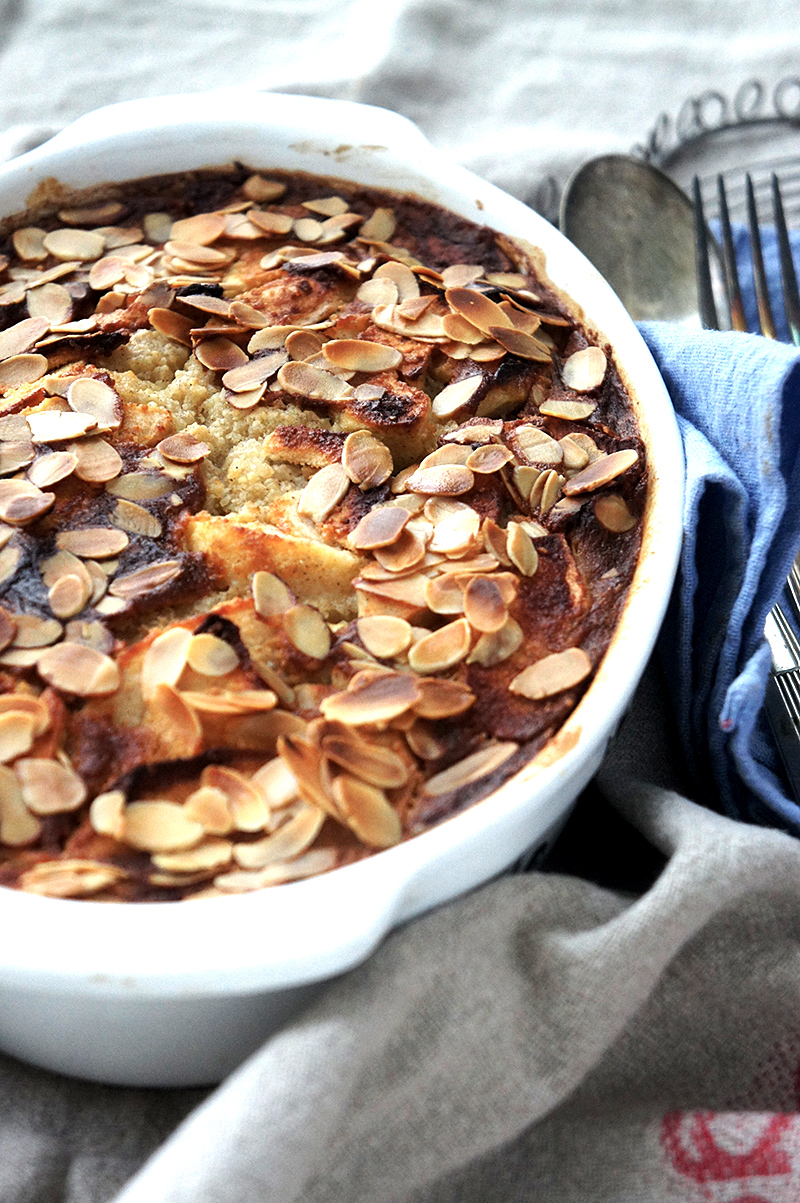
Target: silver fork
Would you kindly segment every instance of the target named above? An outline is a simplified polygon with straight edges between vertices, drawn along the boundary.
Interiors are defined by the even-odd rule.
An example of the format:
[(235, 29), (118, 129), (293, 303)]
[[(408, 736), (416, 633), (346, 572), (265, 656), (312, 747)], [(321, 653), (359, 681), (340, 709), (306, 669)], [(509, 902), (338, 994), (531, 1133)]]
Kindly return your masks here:
[[(765, 707), (795, 798), (800, 802), (800, 642), (781, 604), (777, 603), (767, 618), (764, 631), (772, 654), (772, 671), (764, 702)], [(800, 300), (778, 178), (773, 172), (771, 179), (772, 205), (776, 234), (785, 314), (791, 341), (800, 346)], [(717, 177), (717, 192), (722, 242), (723, 285), (730, 323), (734, 330), (747, 331), (724, 180), (721, 175)], [(693, 186), (698, 288), (701, 319), (705, 328), (720, 329), (709, 260), (709, 240), (712, 236), (706, 224), (699, 180), (695, 176)], [(775, 339), (776, 332), (763, 258), (763, 251), (752, 179), (749, 172), (746, 176), (746, 202), (754, 284), (761, 335)], [(792, 567), (786, 590), (796, 617), (800, 620), (800, 569), (796, 560)]]

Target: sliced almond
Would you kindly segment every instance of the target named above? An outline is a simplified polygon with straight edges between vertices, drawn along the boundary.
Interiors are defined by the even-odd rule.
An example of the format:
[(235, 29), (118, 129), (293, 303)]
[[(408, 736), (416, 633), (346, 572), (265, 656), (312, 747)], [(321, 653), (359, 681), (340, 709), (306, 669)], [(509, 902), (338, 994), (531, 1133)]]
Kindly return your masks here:
[(408, 658), (410, 667), (416, 672), (423, 674), (440, 672), (452, 667), (465, 658), (469, 651), (471, 638), (470, 627), (465, 619), (457, 619), (417, 641), (409, 651)]
[(241, 393), (246, 393), (266, 383), (271, 377), (275, 376), (287, 361), (287, 352), (283, 350), (262, 351), (253, 359), (245, 362), (240, 366), (225, 372), (222, 379), (223, 385), (232, 392)]
[(210, 370), (226, 373), (249, 363), (248, 356), (237, 344), (225, 337), (212, 337), (202, 340), (195, 348), (194, 353), (199, 362)]
[(12, 356), (0, 363), (0, 387), (16, 388), (39, 379), (47, 372), (48, 364), (46, 357), (40, 354), (33, 354), (27, 353)]
[(460, 286), (446, 290), (445, 298), (452, 310), (486, 335), (492, 327), (512, 328), (510, 320), (497, 304), (483, 294)]
[(483, 376), (479, 373), (464, 378), (457, 382), (446, 386), (434, 399), (432, 405), (432, 411), (439, 419), (446, 419), (452, 417), (460, 410), (467, 406), (483, 383)]
[(263, 868), (296, 856), (303, 852), (313, 843), (320, 831), (326, 815), (315, 806), (305, 805), (301, 810), (275, 832), (262, 840), (249, 843), (239, 843), (234, 846), (233, 853), (236, 863), (246, 869)]
[(463, 503), (451, 503), (451, 508), (434, 519), (435, 523), (434, 531), (428, 547), (428, 551), (447, 555), (459, 555), (468, 550), (478, 535), (480, 528), (480, 516), (476, 511)]
[(231, 257), (230, 253), (184, 240), (177, 240), (171, 237), (164, 247), (164, 252), (182, 265), (186, 264), (188, 268), (196, 266), (213, 269), (220, 267), (230, 262)]
[(116, 429), (122, 424), (123, 410), (122, 401), (115, 390), (98, 378), (86, 376), (76, 379), (70, 386), (67, 392), (67, 399), (71, 409), (82, 415), (87, 414), (94, 418), (97, 426), (102, 429)]
[(69, 552), (76, 556), (93, 559), (106, 559), (117, 555), (128, 546), (129, 540), (126, 534), (122, 531), (106, 527), (87, 527), (59, 533), (56, 538), (56, 545), (58, 549)]
[(562, 479), (553, 469), (543, 474), (531, 494), (531, 504), (533, 504), (534, 493), (541, 487), (538, 500), (539, 509), (542, 514), (547, 513), (555, 504), (560, 494)]
[(393, 209), (385, 207), (377, 207), (361, 227), (359, 237), (364, 241), (388, 242), (394, 234), (396, 227), (396, 217)]
[(507, 616), (507, 604), (498, 582), (487, 576), (475, 576), (468, 583), (464, 593), (464, 614), (471, 627), (479, 632), (491, 632), (499, 630), (505, 623)]
[(0, 712), (0, 763), (4, 764), (24, 755), (32, 747), (35, 736), (35, 719), (33, 715), (19, 710)]
[(66, 478), (72, 474), (77, 466), (78, 458), (71, 452), (61, 451), (46, 454), (37, 458), (26, 474), (28, 480), (38, 488), (45, 489)]
[(55, 619), (46, 619), (33, 615), (19, 614), (15, 616), (16, 628), (14, 639), (14, 646), (18, 648), (41, 648), (53, 644), (63, 636), (63, 625)]
[(155, 307), (149, 311), (148, 318), (151, 325), (156, 331), (188, 347), (192, 345), (191, 332), (194, 325), (191, 319), (171, 309)]
[(85, 859), (70, 858), (66, 859), (40, 862), (24, 872), (19, 879), (19, 888), (25, 892), (58, 898), (82, 898), (94, 895), (125, 878), (126, 872), (117, 866)]
[(398, 538), (411, 517), (408, 511), (400, 507), (381, 506), (369, 511), (359, 522), (350, 537), (349, 541), (353, 547), (359, 550), (369, 550), (390, 545)]
[(205, 833), (201, 824), (189, 817), (182, 806), (166, 800), (137, 801), (128, 805), (123, 816), (123, 837), (125, 842), (138, 849), (149, 852), (167, 852), (189, 848), (199, 843)]
[(552, 401), (547, 399), (539, 408), (539, 412), (546, 416), (556, 417), (564, 420), (575, 421), (585, 420), (598, 408), (595, 402), (562, 399)]
[(466, 461), (466, 465), (471, 471), (481, 474), (492, 474), (514, 459), (513, 453), (505, 446), (490, 443), (479, 447), (472, 451)]
[(345, 440), (342, 451), (342, 465), (350, 480), (363, 490), (376, 487), (388, 480), (393, 470), (392, 456), (387, 447), (364, 430), (350, 433)]
[(402, 829), (399, 817), (390, 805), (383, 791), (345, 772), (333, 780), (333, 796), (344, 820), (361, 842), (375, 848), (386, 848), (399, 843), (402, 837)]
[(594, 512), (597, 519), (604, 528), (614, 533), (623, 533), (633, 528), (637, 522), (637, 517), (632, 513), (624, 499), (617, 494), (606, 494), (597, 498), (594, 503)]
[(285, 194), (287, 187), (285, 183), (269, 180), (257, 173), (248, 177), (242, 188), (243, 193), (249, 200), (262, 203), (278, 200)]
[(166, 560), (150, 565), (127, 574), (116, 577), (109, 589), (109, 593), (115, 597), (127, 601), (133, 600), (167, 584), (178, 577), (183, 572), (180, 560)]
[(29, 414), (27, 419), (31, 430), (31, 440), (37, 444), (54, 443), (78, 439), (97, 426), (97, 420), (91, 414), (57, 410), (49, 410), (41, 412)]
[(148, 510), (138, 504), (123, 499), (119, 499), (110, 515), (112, 521), (119, 530), (152, 538), (158, 538), (162, 533), (162, 525), (160, 520)]
[(304, 362), (290, 361), (282, 366), (278, 374), (278, 384), (286, 392), (313, 400), (337, 402), (353, 398), (353, 390), (349, 384), (331, 373)]
[(308, 330), (293, 330), (286, 338), (286, 350), (291, 359), (299, 361), (308, 360), (316, 356), (322, 351), (324, 344), (323, 340), (316, 332)]
[(540, 700), (574, 687), (586, 678), (592, 671), (592, 663), (588, 655), (580, 648), (570, 648), (564, 651), (546, 656), (528, 667), (514, 677), (508, 686), (511, 692), (533, 700)]
[(23, 526), (35, 521), (46, 513), (55, 502), (55, 495), (50, 492), (42, 492), (28, 481), (14, 480), (0, 480), (0, 520), (14, 526)]
[(350, 487), (350, 479), (341, 464), (331, 464), (322, 468), (311, 477), (301, 494), (298, 503), (298, 513), (311, 519), (318, 524), (324, 521), (340, 503)]
[(14, 615), (0, 605), (0, 650), (3, 650), (13, 642), (17, 632), (17, 621)]
[(509, 617), (499, 630), (481, 635), (467, 659), (467, 663), (478, 663), (485, 667), (490, 667), (508, 658), (516, 652), (523, 642), (523, 632), (519, 624), (513, 618)]
[(82, 779), (73, 769), (55, 760), (33, 758), (18, 760), (14, 768), (20, 782), (23, 799), (29, 810), (38, 815), (45, 815), (69, 812), (78, 809), (86, 799), (87, 791)]
[(280, 578), (268, 572), (261, 571), (254, 574), (252, 585), (255, 609), (260, 616), (266, 618), (283, 614), (293, 605), (294, 599), (288, 588)]
[(235, 670), (239, 664), (239, 657), (229, 643), (210, 633), (206, 632), (192, 637), (187, 645), (186, 660), (190, 668), (204, 676), (215, 677), (224, 676)]
[(49, 684), (63, 692), (84, 697), (106, 695), (114, 692), (119, 686), (120, 676), (116, 663), (109, 657), (91, 648), (74, 643), (64, 642), (48, 648), (43, 652), (36, 662), (39, 675)]
[(43, 240), (43, 245), (47, 252), (62, 261), (78, 260), (82, 262), (95, 260), (101, 257), (105, 248), (104, 239), (100, 234), (87, 230), (62, 228), (47, 233)]
[[(26, 467), (33, 462), (35, 455), (35, 450), (31, 442), (2, 442), (0, 446), (0, 475), (6, 475), (17, 472), (21, 469)], [(31, 480), (31, 484), (39, 486), (35, 480)]]
[(128, 261), (120, 256), (106, 256), (96, 261), (90, 270), (88, 280), (89, 286), (96, 291), (104, 291), (119, 283), (125, 278), (126, 270), (129, 265)]
[(283, 628), (286, 635), (295, 648), (303, 654), (318, 660), (324, 660), (330, 652), (330, 631), (321, 614), (312, 606), (300, 604), (292, 606), (283, 614)]
[(428, 677), (418, 680), (420, 699), (414, 706), (415, 713), (422, 718), (438, 720), (462, 714), (474, 704), (475, 695), (469, 687), (459, 682)]
[(399, 655), (408, 648), (411, 642), (412, 632), (410, 624), (402, 618), (385, 615), (377, 615), (358, 619), (357, 626), (359, 637), (368, 651), (379, 659), (390, 659)]
[(230, 864), (233, 846), (230, 841), (214, 836), (206, 836), (201, 842), (192, 848), (181, 851), (152, 853), (152, 861), (156, 867), (170, 873), (210, 873)]
[(586, 449), (570, 434), (560, 439), (559, 443), (562, 448), (563, 456), (563, 466), (566, 471), (576, 472), (582, 470), (589, 462), (590, 457)]
[[(75, 620), (66, 624), (65, 637), (67, 641), (85, 645), (105, 654), (110, 654), (114, 647), (115, 640), (112, 634), (104, 624), (97, 620)], [(98, 587), (92, 594), (90, 598), (90, 604), (94, 605), (103, 595), (107, 586), (107, 579), (98, 565), (90, 562), (87, 566), (96, 582)]]
[(0, 362), (23, 354), (29, 351), (34, 345), (48, 330), (49, 324), (46, 319), (37, 317), (22, 320), (0, 332)]
[(106, 491), (113, 496), (123, 498), (127, 500), (139, 502), (158, 499), (173, 491), (174, 487), (174, 481), (168, 473), (139, 471), (121, 475), (107, 483)]
[(398, 303), (399, 297), (397, 286), (393, 280), (387, 277), (373, 277), (362, 284), (357, 291), (356, 296), (363, 304), (371, 306), (392, 306)]
[(22, 551), (20, 547), (16, 546), (5, 546), (0, 551), (0, 585), (3, 585), (12, 580), (20, 565), (22, 557)]
[(560, 464), (563, 459), (563, 450), (558, 442), (540, 428), (532, 425), (521, 425), (513, 433), (514, 440), (521, 455), (526, 462), (535, 465), (551, 465)]
[(52, 328), (70, 322), (73, 312), (73, 300), (66, 288), (56, 282), (52, 282), (30, 290), (27, 294), (26, 304), (30, 318), (45, 319)]
[(392, 370), (398, 367), (402, 362), (402, 353), (395, 348), (367, 340), (349, 339), (331, 340), (323, 346), (323, 355), (335, 368), (368, 373)]
[(107, 442), (101, 438), (89, 438), (73, 443), (72, 451), (77, 460), (75, 475), (88, 483), (104, 483), (112, 480), (119, 476), (123, 467), (123, 462), (118, 452)]
[(186, 704), (201, 713), (239, 715), (270, 711), (277, 705), (277, 695), (270, 690), (262, 689), (258, 690), (247, 690), (210, 692), (182, 691), (181, 696)]
[(175, 759), (188, 759), (198, 754), (202, 745), (203, 730), (199, 718), (195, 711), (186, 701), (183, 695), (167, 684), (157, 684), (148, 700), (147, 725), (159, 732), (169, 732), (168, 738), (170, 756)]
[(59, 578), (50, 588), (48, 592), (48, 603), (54, 615), (60, 619), (71, 618), (82, 611), (88, 602), (91, 592), (91, 587), (87, 588), (85, 581), (79, 576), (68, 574)]
[(217, 787), (205, 785), (192, 792), (183, 805), (187, 817), (201, 824), (206, 832), (213, 835), (222, 836), (229, 834), (234, 828), (233, 818), (229, 808), (227, 794)]
[(523, 576), (533, 576), (538, 569), (538, 554), (530, 536), (520, 523), (509, 523), (507, 530), (507, 536), (506, 551), (513, 564)]
[(285, 235), (291, 231), (293, 224), (293, 218), (287, 214), (261, 211), (253, 208), (248, 213), (248, 220), (268, 235)]
[(601, 385), (604, 378), (607, 366), (606, 356), (599, 347), (588, 347), (571, 355), (564, 363), (562, 367), (562, 375), (565, 385), (577, 392), (586, 392), (596, 389)]
[(251, 779), (251, 784), (263, 794), (271, 811), (281, 810), (297, 799), (297, 782), (283, 759), (276, 757), (258, 769)]
[(114, 839), (121, 840), (123, 834), (126, 799), (124, 792), (120, 790), (113, 790), (96, 796), (90, 805), (89, 818), (93, 829), (99, 834), (109, 836)]
[(424, 792), (430, 796), (436, 797), (466, 787), (496, 771), (519, 749), (515, 742), (488, 743), (476, 752), (432, 777), (425, 783)]
[(213, 888), (204, 892), (202, 896), (215, 897), (219, 894), (231, 894), (246, 893), (324, 873), (335, 867), (338, 859), (335, 849), (330, 848), (313, 849), (291, 860), (271, 865), (262, 870), (250, 871), (241, 870), (218, 875), (214, 880)]
[(264, 830), (270, 824), (270, 813), (269, 808), (261, 792), (241, 773), (220, 765), (209, 765), (202, 771), (201, 784), (219, 789), (225, 794), (235, 828), (240, 831), (254, 832)]
[(520, 358), (541, 362), (549, 362), (551, 358), (550, 352), (544, 344), (532, 335), (520, 329), (500, 326), (492, 326), (489, 331), (495, 341), (502, 347), (509, 352)]
[(446, 464), (427, 468), (419, 468), (408, 481), (407, 486), (410, 490), (430, 495), (458, 496), (469, 491), (474, 485), (474, 476), (471, 470), (464, 466), (456, 464)]
[(4, 766), (0, 768), (0, 842), (8, 847), (21, 847), (35, 842), (41, 834), (41, 824), (30, 812), (25, 805), (17, 776), (12, 769)]
[(412, 522), (410, 522), (393, 543), (387, 546), (373, 548), (373, 554), (380, 565), (391, 572), (404, 573), (422, 562), (426, 553), (426, 543), (417, 530), (412, 528)]
[(13, 245), (17, 255), (22, 259), (29, 261), (40, 261), (47, 258), (48, 252), (44, 245), (44, 241), (47, 231), (36, 227), (24, 227), (15, 231), (12, 236)]
[(173, 222), (170, 236), (171, 240), (181, 242), (185, 241), (202, 246), (206, 246), (213, 242), (225, 232), (225, 219), (220, 214), (208, 212)]
[(563, 485), (563, 492), (567, 496), (585, 492), (592, 492), (608, 484), (637, 463), (639, 454), (633, 449), (625, 449), (603, 457), (593, 462)]
[(344, 692), (334, 694), (322, 700), (320, 707), (325, 718), (352, 726), (358, 726), (386, 722), (406, 712), (419, 700), (420, 695), (416, 679), (409, 675), (388, 672), (367, 680)]

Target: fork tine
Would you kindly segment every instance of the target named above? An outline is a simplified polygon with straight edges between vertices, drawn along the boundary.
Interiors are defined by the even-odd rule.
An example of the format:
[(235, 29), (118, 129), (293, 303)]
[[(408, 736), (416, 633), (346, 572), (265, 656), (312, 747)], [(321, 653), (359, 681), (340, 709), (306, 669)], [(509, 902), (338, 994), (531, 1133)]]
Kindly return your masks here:
[(703, 328), (719, 330), (719, 323), (712, 286), (708, 249), (706, 225), (699, 179), (696, 175), (693, 180), (693, 201), (699, 308)]
[(746, 177), (747, 211), (754, 281), (761, 331), (763, 336), (775, 339), (776, 334), (769, 296), (763, 257), (753, 185), (749, 172)]
[(780, 188), (777, 176), (774, 172), (771, 177), (773, 205), (779, 256), (785, 313), (791, 339), (796, 345), (800, 345), (800, 298), (798, 294), (798, 286), (784, 213)]
[(744, 332), (748, 330), (742, 299), (724, 181), (722, 175), (717, 175), (717, 187), (722, 239), (723, 261), (727, 296), (729, 301), (732, 329)]

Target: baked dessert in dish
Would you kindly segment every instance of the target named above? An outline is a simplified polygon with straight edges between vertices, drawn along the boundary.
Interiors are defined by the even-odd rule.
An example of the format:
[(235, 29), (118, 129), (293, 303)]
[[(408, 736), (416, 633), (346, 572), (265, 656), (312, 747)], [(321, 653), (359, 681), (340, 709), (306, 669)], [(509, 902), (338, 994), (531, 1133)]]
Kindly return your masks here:
[(613, 361), (543, 276), (534, 252), (425, 201), (319, 178), (234, 168), (136, 181), (68, 199), (48, 192), (4, 226), (0, 306), (0, 884), (52, 896), (114, 900), (176, 899), (248, 891), (330, 870), (407, 839), (492, 792), (552, 738), (585, 691), (613, 635), (637, 562), (647, 490), (645, 456), (630, 403)]

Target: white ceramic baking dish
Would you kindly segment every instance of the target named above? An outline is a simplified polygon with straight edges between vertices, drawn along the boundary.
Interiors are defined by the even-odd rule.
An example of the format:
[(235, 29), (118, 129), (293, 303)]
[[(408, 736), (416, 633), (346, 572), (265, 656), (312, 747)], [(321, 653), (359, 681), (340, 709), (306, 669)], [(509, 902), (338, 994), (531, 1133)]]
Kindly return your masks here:
[(322, 981), (362, 962), (392, 927), (499, 874), (524, 852), (552, 840), (579, 791), (595, 772), (652, 649), (670, 593), (681, 537), (682, 453), (672, 408), (657, 369), (622, 305), (586, 259), (552, 227), (524, 205), (449, 161), (410, 122), (388, 111), (336, 101), (228, 90), (123, 103), (88, 114), (41, 147), (0, 168), (0, 215), (21, 211), (33, 189), (49, 176), (73, 188), (241, 160), (255, 167), (301, 170), (417, 194), (544, 250), (549, 277), (570, 296), (611, 345), (631, 393), (649, 454), (651, 488), (641, 558), (622, 620), (593, 684), (554, 741), (492, 796), (413, 840), (328, 875), (251, 894), (196, 902), (116, 905), (44, 898), (0, 888), (0, 1047), (32, 1063), (78, 1076), (124, 1085), (185, 1085), (215, 1082), (236, 1065)]

